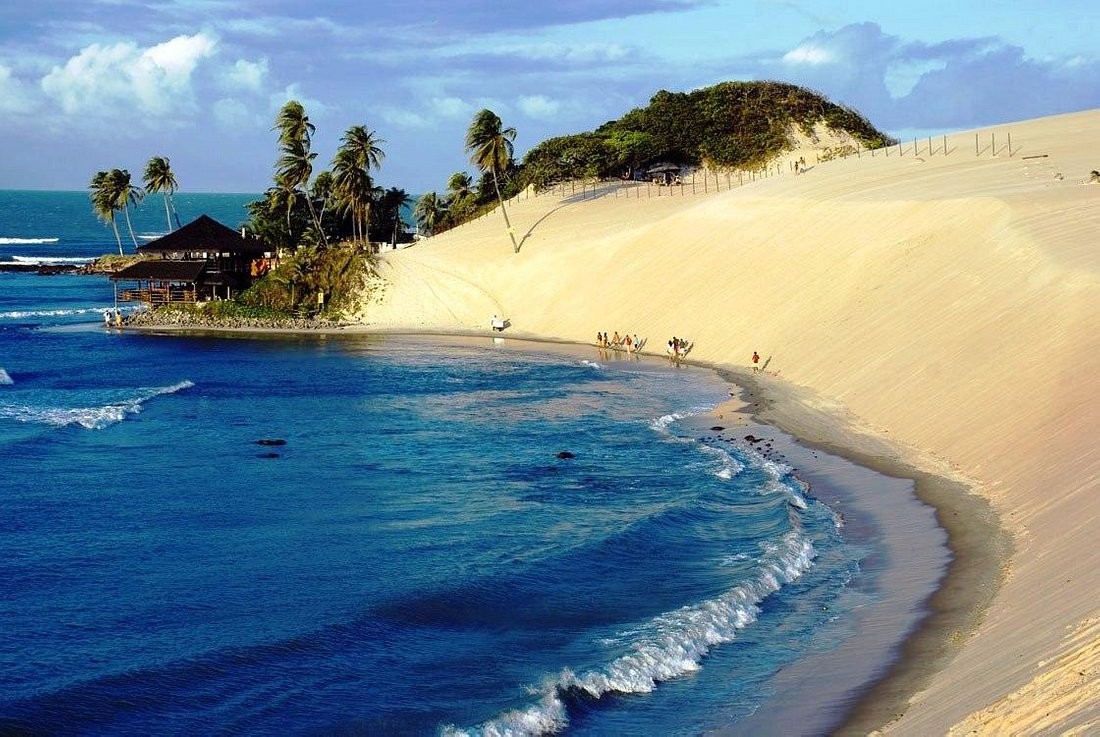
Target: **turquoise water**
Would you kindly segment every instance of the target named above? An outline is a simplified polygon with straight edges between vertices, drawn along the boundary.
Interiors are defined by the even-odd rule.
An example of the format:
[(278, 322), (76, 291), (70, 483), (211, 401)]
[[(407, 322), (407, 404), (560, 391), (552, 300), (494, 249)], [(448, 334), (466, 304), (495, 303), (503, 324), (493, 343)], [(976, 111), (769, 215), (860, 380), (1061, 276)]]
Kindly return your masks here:
[[(120, 333), (102, 327), (98, 313), (110, 303), (110, 283), (100, 277), (0, 273), (0, 582), (0, 730), (50, 734), (539, 734), (696, 734), (733, 724), (776, 700), (776, 673), (824, 647), (822, 634), (867, 601), (850, 593), (876, 543), (848, 538), (838, 516), (786, 467), (734, 437), (701, 437), (682, 422), (723, 400), (728, 387), (707, 370), (578, 356), (488, 339), (467, 343), (392, 337), (254, 339)], [(80, 241), (61, 224), (12, 230), (5, 215), (0, 232), (57, 233), (58, 244)], [(805, 728), (824, 732), (835, 713)]]
[[(107, 253), (117, 253), (118, 246), (111, 226), (95, 217), (87, 192), (0, 191), (0, 262), (49, 263), (84, 262)], [(248, 220), (247, 203), (259, 198), (251, 194), (211, 194), (178, 192), (172, 197), (180, 222), (185, 224), (205, 213), (229, 227), (236, 229)], [(160, 194), (147, 197), (139, 206), (130, 212), (137, 246), (168, 233), (163, 200)], [(131, 238), (122, 213), (116, 215), (125, 253), (135, 253), (135, 242)]]

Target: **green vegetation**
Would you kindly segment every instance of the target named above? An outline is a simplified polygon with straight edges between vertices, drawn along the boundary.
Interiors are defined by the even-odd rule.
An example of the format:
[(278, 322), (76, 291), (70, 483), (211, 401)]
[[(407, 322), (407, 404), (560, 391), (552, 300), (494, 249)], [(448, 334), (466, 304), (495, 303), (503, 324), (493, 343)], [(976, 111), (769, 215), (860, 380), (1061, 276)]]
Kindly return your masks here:
[[(818, 122), (847, 133), (865, 148), (876, 148), (895, 143), (854, 110), (828, 101), (821, 95), (788, 83), (772, 82), (728, 82), (685, 93), (657, 92), (646, 107), (638, 108), (589, 132), (551, 138), (530, 149), (519, 166), (511, 157), (515, 129), (502, 129), (500, 119), (486, 109), (477, 114), (467, 135), (467, 149), (483, 177), (475, 188), (464, 171), (450, 177), (447, 196), (429, 191), (418, 204), (416, 216), (423, 229), (435, 234), (475, 218), (500, 203), (507, 222), (503, 201), (530, 186), (541, 189), (568, 180), (631, 177), (657, 163), (748, 170), (759, 168), (791, 146), (787, 135), (793, 126), (810, 135)], [(843, 147), (824, 152), (825, 159), (851, 153)]]
[(256, 314), (238, 314), (234, 317), (280, 317), (300, 315), (335, 317), (356, 307), (356, 298), (371, 267), (371, 241), (397, 241), (405, 237), (399, 210), (409, 198), (402, 189), (376, 187), (370, 172), (380, 167), (385, 155), (380, 145), (385, 141), (362, 124), (348, 128), (333, 159), (331, 171), (322, 171), (313, 176), (313, 162), (317, 155), (311, 151), (311, 141), (315, 128), (301, 104), (291, 100), (279, 112), (273, 130), (278, 131), (279, 156), (273, 185), (262, 199), (249, 203), (250, 229), (281, 255), (278, 266), (235, 299), (239, 309), (260, 311)]
[(664, 160), (679, 165), (706, 165), (713, 168), (755, 169), (789, 148), (788, 133), (795, 126), (809, 136), (818, 122), (849, 134), (866, 148), (877, 148), (894, 142), (854, 110), (832, 103), (820, 95), (794, 85), (777, 82), (728, 82), (686, 93), (658, 92), (646, 107), (632, 110), (617, 121), (609, 121), (593, 132), (553, 138), (532, 148), (523, 160), (523, 182), (540, 187), (571, 179), (592, 177), (629, 176), (635, 171)]
[(240, 308), (252, 311), (256, 314), (239, 313), (234, 316), (259, 317), (305, 316), (323, 315), (330, 318), (336, 318), (357, 309), (360, 289), (372, 268), (371, 257), (354, 243), (347, 242), (326, 248), (307, 246), (300, 248), (292, 255), (282, 259), (277, 267), (238, 296), (235, 301)]

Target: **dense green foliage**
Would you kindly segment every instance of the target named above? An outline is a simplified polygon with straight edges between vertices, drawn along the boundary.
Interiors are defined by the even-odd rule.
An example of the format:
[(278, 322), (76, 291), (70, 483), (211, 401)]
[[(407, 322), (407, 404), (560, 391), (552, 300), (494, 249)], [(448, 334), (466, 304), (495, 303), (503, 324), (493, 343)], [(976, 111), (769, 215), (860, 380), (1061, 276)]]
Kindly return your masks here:
[(322, 315), (336, 317), (355, 309), (360, 288), (371, 267), (370, 256), (352, 242), (326, 248), (311, 246), (302, 246), (293, 255), (283, 259), (271, 273), (256, 282), (236, 299), (238, 305), (258, 313), (244, 316), (289, 315), (307, 316)]
[(817, 122), (845, 132), (870, 149), (886, 145), (892, 141), (854, 110), (832, 103), (820, 95), (794, 85), (777, 82), (728, 82), (684, 93), (658, 92), (646, 107), (634, 109), (619, 119), (604, 124), (595, 131), (550, 139), (532, 148), (523, 159), (521, 182), (539, 187), (565, 180), (590, 177), (629, 176), (634, 171), (659, 162), (727, 168), (751, 169), (760, 166), (789, 147), (788, 132), (793, 125), (809, 134)]
[[(686, 93), (658, 92), (646, 107), (636, 109), (589, 132), (551, 138), (530, 149), (519, 166), (511, 158), (510, 145), (516, 131), (501, 128), (500, 120), (489, 111), (478, 112), (467, 134), (467, 149), (482, 176), (475, 186), (467, 173), (458, 172), (449, 179), (446, 196), (431, 191), (418, 203), (417, 218), (425, 232), (439, 233), (475, 218), (528, 187), (542, 188), (561, 181), (631, 176), (657, 163), (749, 170), (758, 168), (789, 147), (788, 135), (793, 126), (809, 135), (818, 122), (847, 133), (865, 148), (877, 148), (894, 142), (853, 109), (830, 102), (817, 93), (790, 84), (770, 82), (728, 82)], [(487, 147), (486, 142), (495, 139), (495, 144)]]

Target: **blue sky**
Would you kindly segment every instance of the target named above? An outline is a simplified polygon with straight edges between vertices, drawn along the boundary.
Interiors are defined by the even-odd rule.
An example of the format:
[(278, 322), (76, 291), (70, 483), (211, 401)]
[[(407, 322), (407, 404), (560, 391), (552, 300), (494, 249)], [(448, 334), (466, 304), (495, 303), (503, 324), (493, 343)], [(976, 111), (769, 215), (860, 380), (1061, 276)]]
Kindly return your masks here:
[(774, 79), (805, 85), (864, 113), (876, 126), (902, 138), (1100, 107), (1100, 3), (1096, 0), (872, 1), (789, 0), (347, 0), (14, 0), (0, 8), (0, 188), (84, 189), (95, 171), (116, 166), (140, 174), (151, 155), (169, 156), (184, 191), (260, 191), (269, 186), (276, 150), (271, 126), (277, 109), (289, 98), (302, 102), (314, 123), (318, 170), (327, 166), (345, 129), (364, 124), (385, 139), (386, 159), (376, 181), (415, 193), (444, 188), (449, 173), (471, 169), (462, 148), (465, 129), (475, 112), (487, 106), (518, 131), (517, 156), (547, 137), (588, 130), (643, 104), (658, 90), (684, 91), (726, 80)]

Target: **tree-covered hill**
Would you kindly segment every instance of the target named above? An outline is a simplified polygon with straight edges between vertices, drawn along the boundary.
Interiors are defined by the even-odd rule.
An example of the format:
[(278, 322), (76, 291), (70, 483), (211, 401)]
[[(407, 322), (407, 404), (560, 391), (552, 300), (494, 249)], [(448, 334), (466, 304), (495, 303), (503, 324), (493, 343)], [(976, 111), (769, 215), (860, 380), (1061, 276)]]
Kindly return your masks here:
[(522, 183), (540, 186), (575, 178), (615, 176), (666, 160), (677, 164), (750, 169), (764, 164), (790, 146), (789, 133), (795, 126), (809, 135), (818, 122), (836, 131), (843, 131), (869, 149), (893, 142), (855, 110), (831, 102), (815, 92), (787, 83), (767, 81), (763, 82), (726, 82), (684, 93), (658, 91), (647, 106), (629, 111), (620, 119), (608, 122), (593, 131), (548, 139), (531, 149), (524, 158), (521, 173)]

